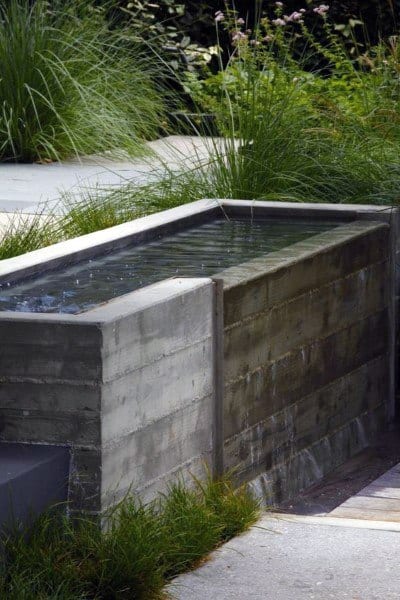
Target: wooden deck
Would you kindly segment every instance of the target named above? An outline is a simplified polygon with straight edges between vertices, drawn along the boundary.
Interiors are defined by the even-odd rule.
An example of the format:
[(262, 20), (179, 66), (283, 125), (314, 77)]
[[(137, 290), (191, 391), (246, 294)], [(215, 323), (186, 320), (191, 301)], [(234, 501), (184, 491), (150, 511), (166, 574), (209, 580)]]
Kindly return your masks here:
[(351, 497), (329, 513), (329, 517), (352, 519), (363, 519), (368, 520), (400, 523), (400, 463), (399, 463), (364, 488), (355, 495)]

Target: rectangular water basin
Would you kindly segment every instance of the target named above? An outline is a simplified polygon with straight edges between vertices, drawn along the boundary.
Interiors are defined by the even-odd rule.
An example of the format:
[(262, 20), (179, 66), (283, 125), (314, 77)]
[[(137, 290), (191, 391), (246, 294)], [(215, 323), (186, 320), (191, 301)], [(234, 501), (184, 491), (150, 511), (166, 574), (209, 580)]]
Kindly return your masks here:
[(395, 261), (398, 212), (367, 206), (303, 205), (284, 203), (203, 200), (66, 242), (0, 263), (0, 440), (70, 446), (73, 459), (69, 482), (71, 509), (97, 513), (131, 490), (148, 499), (179, 475), (201, 474), (206, 462), (215, 474), (234, 468), (237, 481), (248, 481), (267, 502), (291, 497), (370, 443), (394, 414)]
[(184, 227), (178, 232), (166, 234), (160, 233), (145, 243), (131, 245), (47, 273), (18, 284), (0, 283), (0, 311), (8, 311), (76, 314), (93, 308), (114, 298), (170, 277), (205, 277), (212, 276), (225, 269), (278, 250), (343, 224), (343, 221), (318, 219), (266, 217), (262, 215), (257, 218), (223, 214), (222, 208), (219, 218), (211, 216), (203, 223)]

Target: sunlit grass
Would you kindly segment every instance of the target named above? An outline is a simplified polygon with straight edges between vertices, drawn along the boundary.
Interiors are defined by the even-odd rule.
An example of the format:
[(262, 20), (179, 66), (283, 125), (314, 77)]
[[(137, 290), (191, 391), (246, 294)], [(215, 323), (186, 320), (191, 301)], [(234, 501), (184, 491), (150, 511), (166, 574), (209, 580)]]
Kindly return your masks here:
[(105, 528), (102, 532), (95, 522), (82, 518), (73, 523), (57, 511), (44, 514), (28, 532), (14, 533), (5, 540), (5, 552), (0, 564), (0, 594), (6, 600), (109, 600), (149, 600), (163, 597), (163, 587), (168, 580), (194, 566), (221, 543), (251, 526), (260, 517), (258, 501), (244, 488), (234, 490), (228, 479), (213, 481), (209, 477), (204, 483), (196, 480), (190, 489), (179, 482), (171, 486), (166, 494), (158, 497), (153, 503), (144, 505), (129, 496), (105, 516)]
[(0, 0), (0, 160), (23, 161), (58, 160), (68, 156), (102, 152), (106, 150), (123, 150), (132, 155), (144, 154), (143, 138), (155, 137), (160, 130), (164, 111), (163, 100), (152, 84), (152, 77), (158, 75), (153, 61), (143, 53), (137, 42), (125, 38), (125, 34), (109, 28), (101, 10), (92, 8), (86, 0), (48, 3), (44, 0)]
[(60, 240), (60, 233), (55, 218), (51, 215), (47, 215), (40, 211), (33, 215), (20, 213), (10, 216), (6, 225), (0, 229), (0, 260), (14, 257), (52, 244)]

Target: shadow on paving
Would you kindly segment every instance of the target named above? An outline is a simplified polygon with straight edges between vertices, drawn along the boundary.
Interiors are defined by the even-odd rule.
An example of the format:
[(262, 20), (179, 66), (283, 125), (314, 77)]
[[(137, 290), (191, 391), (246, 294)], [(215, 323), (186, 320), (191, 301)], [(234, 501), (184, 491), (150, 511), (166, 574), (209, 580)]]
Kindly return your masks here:
[(400, 429), (396, 428), (395, 430), (383, 433), (378, 439), (375, 445), (364, 450), (340, 466), (320, 482), (309, 488), (294, 500), (281, 504), (277, 509), (282, 512), (303, 515), (312, 515), (329, 513), (349, 498), (357, 493), (400, 461)]
[(213, 554), (208, 562), (198, 569), (177, 578), (167, 589), (175, 600), (248, 600), (385, 600), (400, 600), (400, 524), (332, 518), (327, 514), (356, 494), (400, 461), (400, 435), (398, 429), (382, 435), (374, 446), (363, 451), (342, 465), (322, 481), (301, 494), (295, 501), (280, 505), (281, 514), (267, 514), (247, 533), (232, 540)]

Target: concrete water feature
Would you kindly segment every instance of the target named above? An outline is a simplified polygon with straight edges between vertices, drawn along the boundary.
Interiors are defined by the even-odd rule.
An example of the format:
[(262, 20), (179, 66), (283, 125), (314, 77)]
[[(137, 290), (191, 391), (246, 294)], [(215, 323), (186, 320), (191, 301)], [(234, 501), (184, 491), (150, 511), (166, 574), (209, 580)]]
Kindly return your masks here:
[(178, 475), (200, 474), (206, 461), (215, 474), (234, 468), (237, 481), (249, 481), (267, 502), (291, 497), (367, 445), (394, 416), (395, 260), (399, 212), (381, 207), (203, 200), (66, 242), (0, 263), (0, 283), (12, 285), (38, 274), (57, 272), (78, 262), (166, 235), (217, 217), (301, 219), (332, 222), (336, 226), (291, 245), (205, 277), (179, 277), (162, 280), (75, 314), (0, 311), (0, 435), (2, 441), (70, 447), (72, 457), (69, 484), (70, 508), (97, 513), (131, 490), (148, 500)]
[(262, 218), (252, 219), (245, 216), (226, 216), (221, 212), (220, 216), (198, 224), (189, 225), (168, 234), (159, 234), (153, 239), (96, 256), (65, 267), (10, 286), (0, 283), (0, 311), (76, 314), (96, 307), (115, 298), (173, 276), (187, 277), (210, 276), (232, 266), (240, 264), (330, 229), (340, 223), (333, 221), (319, 220)]

